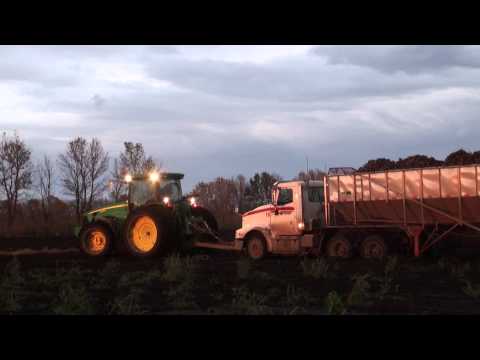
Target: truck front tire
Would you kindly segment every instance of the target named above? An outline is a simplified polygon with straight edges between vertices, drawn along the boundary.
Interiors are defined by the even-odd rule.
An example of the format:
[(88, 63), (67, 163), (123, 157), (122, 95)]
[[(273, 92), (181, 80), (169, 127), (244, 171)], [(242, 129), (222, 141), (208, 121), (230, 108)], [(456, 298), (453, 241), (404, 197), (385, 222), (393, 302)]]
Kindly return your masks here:
[(263, 259), (266, 255), (267, 251), (266, 243), (264, 239), (260, 235), (254, 234), (247, 239), (246, 246), (246, 251), (249, 258), (255, 261)]

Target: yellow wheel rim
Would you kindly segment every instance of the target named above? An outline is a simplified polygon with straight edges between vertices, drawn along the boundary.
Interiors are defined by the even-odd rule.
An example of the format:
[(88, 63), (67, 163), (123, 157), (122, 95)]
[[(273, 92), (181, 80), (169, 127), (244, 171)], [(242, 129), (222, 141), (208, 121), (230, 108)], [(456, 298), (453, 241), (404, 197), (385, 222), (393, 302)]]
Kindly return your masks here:
[(141, 216), (135, 223), (132, 230), (132, 234), (131, 241), (136, 251), (143, 253), (147, 253), (153, 249), (157, 241), (157, 227), (154, 221), (148, 216)]
[(88, 244), (89, 250), (93, 253), (99, 253), (101, 252), (106, 248), (107, 244), (107, 238), (105, 234), (101, 231), (96, 230), (96, 231), (91, 232), (88, 239)]

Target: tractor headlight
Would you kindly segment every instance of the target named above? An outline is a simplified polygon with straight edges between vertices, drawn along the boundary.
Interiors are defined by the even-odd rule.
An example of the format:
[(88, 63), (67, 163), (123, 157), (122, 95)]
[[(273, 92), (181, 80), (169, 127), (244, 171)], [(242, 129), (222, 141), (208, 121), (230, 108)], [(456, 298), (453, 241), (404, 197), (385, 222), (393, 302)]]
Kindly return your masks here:
[(302, 231), (303, 230), (305, 229), (305, 224), (303, 222), (299, 222), (298, 225), (298, 229)]
[(129, 174), (127, 174), (124, 179), (126, 181), (124, 182), (130, 183), (132, 180), (132, 176)]
[(194, 207), (196, 206), (196, 198), (194, 197), (190, 197), (189, 201), (191, 206)]
[(164, 197), (163, 199), (163, 203), (166, 205), (168, 205), (170, 202), (170, 198), (168, 197)]
[(149, 178), (151, 182), (157, 182), (159, 179), (159, 174), (156, 172), (152, 172), (151, 174), (150, 172)]

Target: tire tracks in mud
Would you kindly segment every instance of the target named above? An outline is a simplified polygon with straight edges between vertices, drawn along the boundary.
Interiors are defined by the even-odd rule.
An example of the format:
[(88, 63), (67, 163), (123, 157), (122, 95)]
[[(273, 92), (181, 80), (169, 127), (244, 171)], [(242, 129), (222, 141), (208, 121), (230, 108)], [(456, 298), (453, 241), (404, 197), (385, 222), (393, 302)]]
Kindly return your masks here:
[(8, 251), (0, 251), (0, 256), (13, 256), (36, 255), (55, 255), (73, 253), (78, 253), (81, 251), (75, 248), (59, 249), (55, 248), (49, 249), (51, 248), (43, 248), (38, 250), (27, 248), (23, 249)]

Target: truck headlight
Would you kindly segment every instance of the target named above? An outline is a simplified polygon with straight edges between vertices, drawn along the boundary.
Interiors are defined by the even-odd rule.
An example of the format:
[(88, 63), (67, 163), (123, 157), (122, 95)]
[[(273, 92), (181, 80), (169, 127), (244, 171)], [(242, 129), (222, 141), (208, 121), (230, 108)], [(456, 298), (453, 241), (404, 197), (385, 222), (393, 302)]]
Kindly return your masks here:
[(196, 207), (197, 203), (196, 205), (196, 198), (194, 197), (190, 197), (189, 202), (192, 207)]
[(132, 176), (129, 174), (127, 174), (124, 179), (126, 181), (124, 182), (130, 183), (132, 180)]
[(168, 197), (164, 197), (163, 199), (163, 203), (166, 205), (168, 205), (170, 202), (170, 198)]
[(304, 230), (305, 228), (305, 224), (303, 222), (299, 222), (301, 223), (298, 223), (298, 229), (300, 230)]

